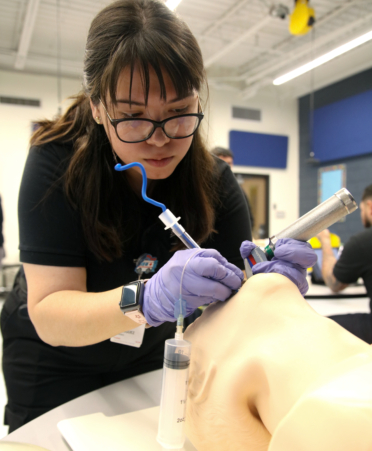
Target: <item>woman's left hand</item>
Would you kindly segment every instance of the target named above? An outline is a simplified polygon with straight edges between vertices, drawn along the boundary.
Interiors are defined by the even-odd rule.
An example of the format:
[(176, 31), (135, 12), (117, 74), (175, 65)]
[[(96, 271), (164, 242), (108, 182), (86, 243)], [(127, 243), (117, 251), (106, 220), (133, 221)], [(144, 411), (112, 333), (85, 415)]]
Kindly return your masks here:
[[(308, 285), (306, 277), (307, 273), (307, 268), (311, 267), (317, 262), (317, 256), (309, 243), (287, 238), (277, 240), (275, 247), (273, 260), (258, 263), (252, 267), (252, 274), (265, 273), (276, 273), (284, 275), (292, 281), (298, 288), (303, 296), (308, 291)], [(249, 241), (244, 241), (241, 246), (240, 251), (243, 259), (248, 257), (252, 251), (257, 246), (253, 243)]]

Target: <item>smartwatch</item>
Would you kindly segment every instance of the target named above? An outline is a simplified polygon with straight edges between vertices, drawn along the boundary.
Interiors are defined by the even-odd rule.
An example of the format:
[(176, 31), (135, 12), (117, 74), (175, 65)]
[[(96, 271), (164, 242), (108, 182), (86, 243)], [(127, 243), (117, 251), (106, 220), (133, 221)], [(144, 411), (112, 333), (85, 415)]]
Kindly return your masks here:
[(144, 290), (145, 280), (137, 280), (123, 286), (121, 298), (119, 305), (122, 312), (128, 317), (134, 321), (139, 324), (147, 324), (147, 321), (145, 317), (142, 312), (142, 307)]

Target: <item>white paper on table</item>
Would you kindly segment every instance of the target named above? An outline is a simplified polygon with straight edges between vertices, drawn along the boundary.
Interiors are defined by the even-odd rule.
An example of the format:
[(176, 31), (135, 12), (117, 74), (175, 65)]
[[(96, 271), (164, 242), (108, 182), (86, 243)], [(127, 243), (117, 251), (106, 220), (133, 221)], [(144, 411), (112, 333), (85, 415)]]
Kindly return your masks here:
[[(159, 406), (151, 408), (111, 417), (108, 417), (101, 413), (97, 413), (75, 418), (63, 420), (57, 424), (58, 428), (73, 451), (100, 451), (104, 450), (117, 451), (163, 451), (162, 447), (156, 440), (158, 428), (159, 412), (160, 408)], [(187, 438), (183, 450), (184, 451), (198, 451)]]

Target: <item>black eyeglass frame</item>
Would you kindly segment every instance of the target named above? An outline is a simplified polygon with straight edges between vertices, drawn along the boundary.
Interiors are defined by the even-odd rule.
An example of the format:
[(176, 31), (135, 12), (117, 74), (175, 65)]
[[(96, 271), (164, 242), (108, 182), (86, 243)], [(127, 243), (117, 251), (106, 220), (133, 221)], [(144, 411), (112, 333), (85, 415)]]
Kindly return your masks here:
[[(125, 143), (138, 143), (143, 142), (151, 138), (157, 128), (161, 128), (166, 136), (171, 139), (184, 139), (194, 135), (199, 127), (204, 116), (204, 112), (193, 113), (178, 115), (170, 117), (162, 121), (155, 121), (150, 119), (142, 118), (134, 118), (112, 119), (110, 116), (106, 108), (101, 99), (99, 99), (111, 124), (114, 128), (117, 136), (119, 140)], [(136, 121), (140, 121), (152, 123), (153, 129), (147, 137), (143, 139), (136, 141), (126, 141), (121, 139), (117, 131), (117, 125), (122, 122)], [(180, 137), (172, 137), (167, 134), (164, 127), (167, 122), (174, 119), (183, 117), (197, 117), (199, 121), (194, 131), (190, 134), (186, 136)], [(200, 100), (198, 100), (198, 110), (200, 105)]]

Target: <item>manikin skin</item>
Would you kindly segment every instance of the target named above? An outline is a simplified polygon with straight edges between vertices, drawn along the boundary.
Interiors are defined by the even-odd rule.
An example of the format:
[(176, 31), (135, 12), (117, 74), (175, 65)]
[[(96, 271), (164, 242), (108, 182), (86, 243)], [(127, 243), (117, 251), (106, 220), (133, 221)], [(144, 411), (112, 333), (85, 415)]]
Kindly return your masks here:
[[(368, 420), (365, 424), (369, 430), (372, 419), (372, 384), (370, 376), (372, 369), (372, 348), (330, 320), (319, 315), (307, 304), (294, 284), (282, 275), (274, 274), (259, 274), (249, 279), (232, 299), (225, 303), (219, 302), (208, 307), (200, 318), (190, 325), (184, 336), (192, 345), (186, 424), (187, 434), (198, 451), (265, 451), (321, 451), (326, 450), (343, 451), (372, 449), (372, 435), (364, 431), (364, 420)], [(325, 429), (318, 433), (312, 424), (320, 416), (318, 411), (328, 412), (329, 403), (328, 394), (332, 393), (332, 405), (339, 380), (346, 375), (351, 378), (348, 382), (348, 392), (355, 389), (357, 393), (348, 394), (346, 411), (357, 417), (362, 430), (354, 431), (361, 436), (354, 437), (352, 430), (350, 439), (354, 446), (363, 436), (364, 446), (360, 448), (349, 445), (338, 429), (350, 428), (350, 418), (344, 418), (346, 425), (339, 424), (338, 416), (331, 410), (332, 425), (324, 418)], [(352, 399), (351, 406), (357, 406), (354, 398), (363, 397), (363, 422), (350, 407), (350, 395)], [(342, 447), (332, 441), (338, 434), (341, 438)], [(363, 375), (357, 374), (361, 366), (366, 369), (369, 364), (367, 373)], [(369, 438), (371, 447), (364, 447)], [(338, 394), (336, 405), (340, 404)]]

